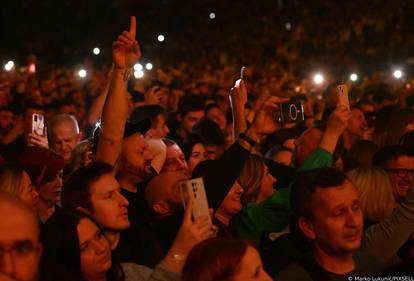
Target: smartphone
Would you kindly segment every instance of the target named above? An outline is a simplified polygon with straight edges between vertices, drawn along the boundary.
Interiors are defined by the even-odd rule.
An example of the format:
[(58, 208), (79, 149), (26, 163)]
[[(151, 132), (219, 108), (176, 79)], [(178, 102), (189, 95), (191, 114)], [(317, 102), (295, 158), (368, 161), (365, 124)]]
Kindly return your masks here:
[(287, 102), (279, 104), (279, 110), (277, 118), (281, 124), (292, 123), (297, 123), (301, 122), (305, 120), (304, 108), (301, 100), (298, 96), (294, 96)]
[(241, 67), (240, 76), (240, 80), (243, 80), (244, 79), (244, 75), (246, 67), (244, 66)]
[(348, 90), (348, 86), (345, 84), (341, 84), (336, 87), (338, 95), (338, 105), (342, 105), (347, 107), (348, 111), (350, 109), (349, 100)]
[(195, 219), (198, 217), (206, 215), (210, 218), (211, 223), (211, 219), (209, 215), (209, 211), (207, 198), (205, 190), (204, 183), (202, 178), (197, 178), (195, 179), (181, 181), (179, 184), (182, 195), (183, 203), (185, 209), (186, 207), (186, 202), (191, 199), (193, 202), (193, 218)]
[(44, 134), (44, 117), (43, 115), (34, 113), (33, 115), (32, 113), (32, 133), (39, 136), (43, 136)]

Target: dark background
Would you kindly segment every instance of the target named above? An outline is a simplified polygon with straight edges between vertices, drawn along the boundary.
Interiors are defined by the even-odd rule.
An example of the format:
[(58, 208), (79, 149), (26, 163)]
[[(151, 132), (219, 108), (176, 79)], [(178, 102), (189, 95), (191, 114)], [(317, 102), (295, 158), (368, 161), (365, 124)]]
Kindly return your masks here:
[[(341, 55), (345, 54), (355, 61), (363, 60), (368, 65), (373, 64), (377, 67), (385, 64), (405, 62), (412, 54), (414, 43), (413, 35), (414, 2), (407, 0), (377, 1), (334, 1), (314, 0), (304, 1), (270, 0), (116, 0), (18, 0), (16, 1), (2, 1), (0, 20), (1, 32), (0, 57), (1, 63), (12, 58), (21, 63), (31, 51), (47, 63), (70, 65), (78, 64), (86, 58), (94, 59), (96, 64), (109, 63), (111, 42), (123, 30), (129, 28), (129, 15), (136, 15), (138, 24), (137, 35), (145, 57), (170, 63), (182, 60), (189, 60), (204, 56), (210, 51), (230, 52), (237, 57), (237, 47), (242, 48), (260, 48), (260, 59), (265, 60), (274, 56), (275, 47), (290, 41), (291, 30), (286, 30), (285, 25), (288, 21), (294, 30), (300, 24), (308, 38), (294, 41), (295, 48), (300, 48), (301, 56), (310, 56), (323, 61), (327, 54)], [(340, 40), (342, 31), (351, 27), (354, 21), (364, 21), (363, 34), (356, 35), (347, 41), (343, 48), (322, 46), (315, 42)], [(96, 46), (100, 47), (103, 54), (95, 58), (90, 51)], [(161, 44), (156, 39), (158, 34), (164, 34), (167, 40)], [(216, 15), (215, 20), (210, 20), (208, 14), (213, 11)], [(376, 30), (377, 25), (381, 26), (381, 31)], [(370, 54), (368, 49), (375, 49)], [(373, 25), (369, 21), (377, 21)]]

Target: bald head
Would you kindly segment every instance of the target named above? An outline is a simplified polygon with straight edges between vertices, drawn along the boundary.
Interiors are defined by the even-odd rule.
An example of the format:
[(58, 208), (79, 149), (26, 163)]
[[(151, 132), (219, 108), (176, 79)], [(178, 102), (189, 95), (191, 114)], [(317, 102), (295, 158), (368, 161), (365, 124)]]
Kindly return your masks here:
[(39, 228), (35, 217), (31, 209), (27, 207), (24, 203), (17, 198), (5, 193), (0, 192), (0, 216), (2, 219), (0, 226), (0, 247), (4, 249), (12, 249), (0, 257), (0, 272), (8, 277), (16, 279), (20, 281), (33, 281), (37, 280), (38, 270), (42, 249), (39, 239)]
[(158, 175), (151, 180), (148, 184), (146, 190), (146, 199), (151, 209), (157, 214), (164, 215), (173, 211), (177, 206), (181, 206), (182, 202), (180, 189), (179, 184), (180, 181), (185, 180), (189, 178), (187, 172), (183, 170), (168, 172), (164, 172)]
[(82, 135), (79, 131), (79, 127), (76, 118), (68, 114), (59, 114), (54, 116), (49, 120), (48, 125), (47, 131), (49, 143), (50, 148), (57, 152), (58, 154), (62, 155), (66, 163), (68, 163), (70, 159), (71, 153), (74, 147), (81, 141)]

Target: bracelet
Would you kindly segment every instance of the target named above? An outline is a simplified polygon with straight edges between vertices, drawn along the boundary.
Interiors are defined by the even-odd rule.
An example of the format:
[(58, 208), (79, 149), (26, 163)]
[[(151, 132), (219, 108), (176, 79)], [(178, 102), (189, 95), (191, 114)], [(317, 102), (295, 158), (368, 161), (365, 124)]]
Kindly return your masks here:
[(240, 133), (239, 136), (239, 138), (243, 140), (253, 147), (255, 147), (257, 144), (258, 143), (244, 133)]
[(175, 263), (179, 264), (184, 261), (184, 259), (181, 255), (175, 254), (172, 255), (172, 256)]
[(128, 81), (131, 75), (131, 71), (132, 72), (130, 68), (128, 68), (124, 71), (123, 80), (124, 82)]

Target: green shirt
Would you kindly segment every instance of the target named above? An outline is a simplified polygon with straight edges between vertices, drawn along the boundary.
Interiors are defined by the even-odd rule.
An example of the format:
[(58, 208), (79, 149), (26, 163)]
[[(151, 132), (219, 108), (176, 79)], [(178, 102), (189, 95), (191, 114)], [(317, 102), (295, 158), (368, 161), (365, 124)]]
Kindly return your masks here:
[[(232, 218), (232, 227), (240, 238), (251, 240), (259, 245), (262, 237), (264, 233), (277, 232), (281, 232), (288, 224), (291, 216), (290, 199), (290, 187), (281, 189), (259, 204), (255, 203), (249, 203), (243, 208), (244, 209)], [(299, 168), (297, 173), (321, 167), (327, 167), (332, 166), (333, 158), (331, 153), (321, 148), (317, 148), (305, 161)]]

